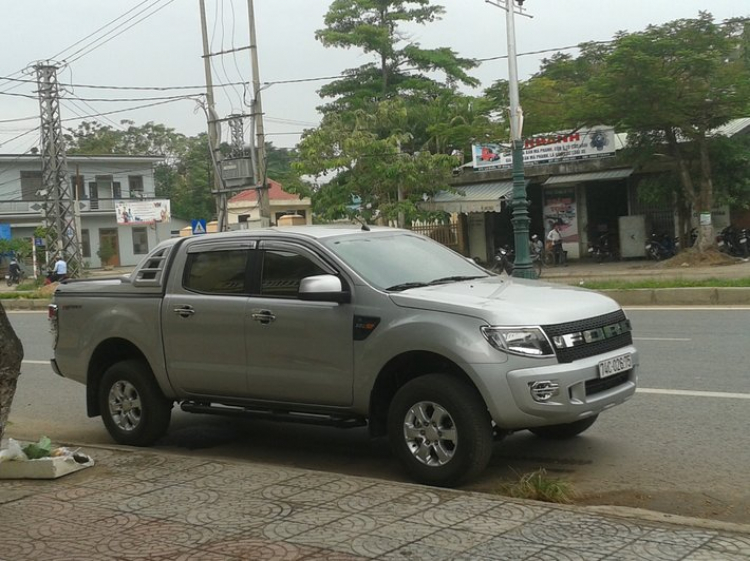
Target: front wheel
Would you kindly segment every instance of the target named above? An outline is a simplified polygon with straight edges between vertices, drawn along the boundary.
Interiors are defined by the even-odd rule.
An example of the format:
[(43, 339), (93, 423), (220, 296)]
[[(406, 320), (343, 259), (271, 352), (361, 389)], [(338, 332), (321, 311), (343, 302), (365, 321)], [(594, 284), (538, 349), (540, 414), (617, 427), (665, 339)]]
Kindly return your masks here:
[(395, 456), (399, 459), (411, 477), (423, 484), (445, 487), (456, 485), (475, 476), (485, 469), (491, 456), (493, 440), (491, 418), (478, 391), (467, 383), (446, 374), (432, 374), (419, 377), (407, 383), (398, 390), (389, 408), (388, 421), (388, 437)]
[(103, 376), (99, 390), (99, 405), (104, 424), (113, 439), (120, 444), (136, 446), (149, 446), (165, 434), (170, 422), (172, 403), (164, 396), (154, 378), (150, 368), (145, 362), (138, 360), (128, 360), (116, 363), (107, 369)]
[(542, 438), (550, 440), (563, 440), (575, 437), (591, 427), (597, 419), (598, 415), (585, 418), (571, 423), (531, 428), (530, 432)]

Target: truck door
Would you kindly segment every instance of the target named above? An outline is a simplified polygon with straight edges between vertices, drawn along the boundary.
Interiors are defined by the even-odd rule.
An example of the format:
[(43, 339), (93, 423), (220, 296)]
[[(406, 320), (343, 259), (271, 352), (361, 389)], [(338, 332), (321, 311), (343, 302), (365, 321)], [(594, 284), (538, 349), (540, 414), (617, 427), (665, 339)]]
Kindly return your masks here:
[(176, 262), (172, 270), (185, 272), (180, 278), (173, 278), (163, 302), (162, 317), (166, 366), (170, 380), (175, 387), (190, 394), (208, 396), (247, 396), (245, 320), (248, 296), (249, 256), (255, 242), (245, 241), (208, 242), (194, 243), (189, 247), (183, 263)]
[(248, 390), (251, 398), (296, 403), (310, 403), (338, 406), (350, 405), (352, 401), (353, 373), (353, 312), (351, 304), (303, 301), (298, 298), (298, 290), (301, 279), (309, 276), (336, 273), (334, 269), (311, 250), (291, 242), (263, 241), (259, 249), (257, 272), (248, 302), (247, 319), (247, 338)]

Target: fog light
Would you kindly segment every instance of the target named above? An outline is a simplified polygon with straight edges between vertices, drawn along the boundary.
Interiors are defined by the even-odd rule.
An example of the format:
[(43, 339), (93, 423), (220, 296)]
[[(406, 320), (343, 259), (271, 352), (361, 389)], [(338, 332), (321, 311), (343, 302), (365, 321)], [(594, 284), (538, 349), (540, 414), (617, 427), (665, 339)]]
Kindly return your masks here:
[(529, 384), (529, 389), (533, 399), (538, 402), (544, 402), (548, 401), (553, 397), (559, 395), (559, 384), (552, 381), (537, 381)]

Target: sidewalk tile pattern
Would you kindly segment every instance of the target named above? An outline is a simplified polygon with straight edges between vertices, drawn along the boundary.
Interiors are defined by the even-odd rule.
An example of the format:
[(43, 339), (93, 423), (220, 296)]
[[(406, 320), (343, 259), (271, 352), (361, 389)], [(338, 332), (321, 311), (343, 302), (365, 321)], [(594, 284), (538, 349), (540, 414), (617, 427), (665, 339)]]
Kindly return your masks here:
[(54, 560), (164, 560), (354, 561), (375, 560), (486, 561), (509, 560), (589, 561), (672, 560), (750, 560), (750, 536), (746, 535), (591, 514), (587, 511), (492, 496), (248, 463), (235, 463), (153, 453), (98, 449), (91, 452), (97, 465), (54, 481), (0, 481), (0, 561)]

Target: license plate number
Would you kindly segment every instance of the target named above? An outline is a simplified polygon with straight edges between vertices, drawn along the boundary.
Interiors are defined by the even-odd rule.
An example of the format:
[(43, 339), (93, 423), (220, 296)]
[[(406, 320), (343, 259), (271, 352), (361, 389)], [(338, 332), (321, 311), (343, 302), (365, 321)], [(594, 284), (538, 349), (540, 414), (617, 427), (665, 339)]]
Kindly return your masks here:
[(625, 354), (600, 362), (598, 366), (600, 378), (605, 378), (614, 375), (632, 368), (632, 354)]

